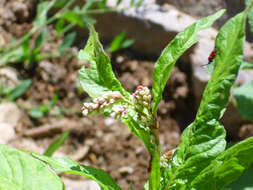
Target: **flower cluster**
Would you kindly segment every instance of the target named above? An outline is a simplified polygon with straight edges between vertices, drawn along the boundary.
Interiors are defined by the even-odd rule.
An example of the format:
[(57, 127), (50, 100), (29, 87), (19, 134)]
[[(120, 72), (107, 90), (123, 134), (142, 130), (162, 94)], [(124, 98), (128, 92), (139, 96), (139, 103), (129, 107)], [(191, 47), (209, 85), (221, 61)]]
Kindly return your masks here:
[(116, 101), (122, 99), (122, 100), (124, 99), (120, 92), (118, 91), (111, 91), (113, 92), (109, 92), (102, 97), (95, 98), (93, 102), (94, 103), (84, 103), (82, 108), (81, 108), (83, 115), (87, 116), (89, 114), (92, 112), (98, 112), (105, 108), (105, 107), (110, 106)]
[(113, 107), (111, 112), (110, 115), (112, 118), (119, 119), (121, 117), (126, 115), (128, 106), (124, 105), (121, 105), (117, 107)]
[(132, 96), (136, 101), (136, 103), (142, 105), (140, 106), (149, 107), (151, 103), (151, 97), (150, 90), (146, 87), (139, 85), (141, 86), (138, 86), (136, 91), (134, 91), (136, 92), (132, 94)]

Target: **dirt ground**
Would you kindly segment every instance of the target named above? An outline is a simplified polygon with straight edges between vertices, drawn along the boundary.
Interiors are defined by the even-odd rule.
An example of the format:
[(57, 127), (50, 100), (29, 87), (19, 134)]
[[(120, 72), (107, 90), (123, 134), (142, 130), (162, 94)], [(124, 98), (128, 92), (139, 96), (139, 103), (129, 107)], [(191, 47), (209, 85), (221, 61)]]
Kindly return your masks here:
[[(53, 110), (46, 116), (40, 119), (32, 119), (28, 114), (26, 110), (22, 109), (23, 115), (22, 119), (16, 129), (17, 139), (11, 144), (18, 148), (33, 149), (30, 144), (34, 144), (41, 148), (36, 151), (40, 152), (45, 150), (52, 141), (58, 137), (64, 130), (70, 130), (70, 135), (64, 144), (56, 154), (59, 155), (68, 156), (81, 163), (103, 169), (110, 173), (113, 177), (123, 189), (128, 189), (131, 182), (135, 189), (141, 190), (148, 177), (147, 169), (149, 160), (149, 156), (142, 143), (134, 136), (130, 132), (126, 126), (118, 121), (108, 118), (101, 117), (97, 118), (88, 118), (81, 115), (80, 110), (84, 101), (89, 101), (87, 94), (81, 91), (77, 84), (77, 71), (85, 64), (74, 57), (62, 57), (41, 61), (32, 67), (26, 68), (16, 65), (20, 75), (19, 77), (23, 79), (31, 78), (33, 82), (32, 85), (22, 98), (18, 99), (18, 103), (23, 106), (39, 106), (51, 100), (55, 93), (60, 97)], [(193, 120), (195, 112), (193, 95), (191, 90), (190, 69), (178, 66), (174, 69), (165, 89), (164, 98), (158, 111), (160, 124), (160, 137), (164, 152), (173, 149), (179, 144), (180, 136), (180, 131), (188, 125)], [(132, 51), (122, 51), (112, 55), (111, 56), (113, 68), (117, 76), (127, 90), (133, 92), (139, 84), (151, 87), (152, 83), (152, 73), (154, 61), (136, 56)], [(31, 22), (34, 15), (34, 6), (29, 1), (1, 0), (0, 5), (0, 24), (1, 36), (2, 34), (8, 43), (12, 37), (21, 37), (31, 26)], [(60, 43), (62, 39), (60, 38), (44, 46), (49, 52), (56, 51), (56, 44)], [(71, 178), (78, 179), (82, 177), (68, 175)], [(68, 50), (77, 53), (77, 48), (73, 48)]]

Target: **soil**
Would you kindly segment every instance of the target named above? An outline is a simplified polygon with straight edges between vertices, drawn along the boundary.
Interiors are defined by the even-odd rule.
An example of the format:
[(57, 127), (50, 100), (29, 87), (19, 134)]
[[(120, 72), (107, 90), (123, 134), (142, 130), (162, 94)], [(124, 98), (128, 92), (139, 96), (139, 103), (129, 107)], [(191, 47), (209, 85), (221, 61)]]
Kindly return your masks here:
[[(21, 79), (31, 78), (33, 82), (32, 85), (22, 98), (17, 101), (22, 107), (23, 117), (16, 129), (17, 136), (16, 140), (11, 143), (12, 146), (23, 149), (28, 149), (42, 153), (54, 139), (60, 136), (63, 131), (70, 130), (70, 136), (56, 154), (62, 156), (68, 156), (82, 164), (89, 165), (106, 170), (118, 183), (124, 189), (128, 189), (132, 182), (134, 189), (141, 190), (149, 175), (147, 171), (149, 160), (149, 156), (142, 143), (134, 136), (130, 132), (126, 126), (120, 122), (112, 119), (103, 117), (89, 118), (85, 117), (80, 114), (80, 109), (84, 101), (89, 101), (87, 94), (81, 91), (77, 82), (77, 72), (85, 63), (81, 62), (75, 57), (64, 56), (60, 58), (47, 59), (37, 63), (31, 67), (15, 67), (19, 72)], [(173, 149), (179, 144), (180, 136), (180, 131), (188, 125), (193, 119), (195, 114), (194, 101), (191, 89), (190, 72), (189, 68), (175, 67), (165, 89), (164, 98), (159, 108), (158, 113), (160, 125), (160, 137), (164, 152)], [(113, 69), (116, 75), (126, 89), (133, 92), (139, 84), (151, 87), (152, 83), (152, 73), (154, 61), (143, 58), (141, 59), (132, 52), (128, 51), (122, 51), (115, 54), (111, 55)], [(34, 7), (33, 1), (1, 0), (0, 5), (0, 13), (4, 10), (5, 14), (0, 14), (0, 29), (6, 43), (12, 38), (22, 36), (31, 26), (35, 8)], [(51, 100), (55, 93), (60, 97), (55, 106), (46, 117), (38, 119), (34, 119), (29, 116), (27, 110), (23, 108), (37, 106), (47, 103)], [(44, 48), (50, 52), (54, 52), (62, 39), (59, 38), (52, 42), (45, 45)], [(67, 50), (77, 55), (78, 49), (75, 47)], [(64, 175), (70, 178), (79, 179), (79, 176)], [(17, 10), (17, 2), (20, 8)], [(245, 130), (249, 129), (246, 125)]]

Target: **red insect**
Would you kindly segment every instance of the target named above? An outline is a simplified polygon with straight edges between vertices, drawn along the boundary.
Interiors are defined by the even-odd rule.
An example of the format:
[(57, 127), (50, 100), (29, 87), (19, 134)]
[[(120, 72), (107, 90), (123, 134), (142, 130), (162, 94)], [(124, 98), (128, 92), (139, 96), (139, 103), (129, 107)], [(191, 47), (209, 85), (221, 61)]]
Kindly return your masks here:
[(210, 64), (213, 60), (214, 59), (217, 52), (217, 51), (215, 48), (211, 53), (208, 58), (208, 62), (210, 62), (207, 64)]
[(208, 58), (208, 63), (204, 65), (201, 66), (205, 66), (211, 64), (216, 55), (217, 51), (215, 48), (210, 54)]

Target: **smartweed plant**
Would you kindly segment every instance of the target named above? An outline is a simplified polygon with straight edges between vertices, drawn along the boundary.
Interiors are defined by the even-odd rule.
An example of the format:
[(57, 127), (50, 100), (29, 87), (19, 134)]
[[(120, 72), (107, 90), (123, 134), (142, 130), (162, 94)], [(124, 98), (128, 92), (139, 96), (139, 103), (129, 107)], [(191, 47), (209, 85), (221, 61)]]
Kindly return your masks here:
[[(85, 116), (100, 114), (121, 120), (145, 145), (150, 155), (149, 178), (144, 190), (223, 190), (240, 176), (253, 163), (253, 138), (249, 138), (227, 149), (225, 137), (226, 133), (224, 128), (219, 122), (224, 112), (230, 96), (230, 90), (237, 76), (243, 57), (243, 45), (245, 37), (245, 25), (247, 16), (253, 5), (252, 0), (245, 10), (229, 20), (221, 29), (217, 36), (215, 45), (217, 52), (214, 61), (214, 68), (212, 76), (205, 89), (202, 100), (195, 119), (183, 132), (179, 146), (175, 149), (163, 154), (161, 146), (159, 142), (157, 114), (157, 108), (162, 98), (162, 94), (167, 80), (176, 62), (185, 51), (198, 41), (198, 32), (211, 26), (224, 12), (223, 10), (196, 22), (177, 35), (164, 50), (154, 66), (153, 79), (153, 86), (151, 92), (146, 86), (138, 86), (136, 91), (132, 94), (124, 89), (113, 73), (109, 58), (105, 53), (96, 33), (92, 25), (88, 25), (90, 32), (90, 36), (86, 46), (79, 54), (79, 58), (89, 61), (90, 65), (88, 68), (82, 68), (79, 73), (79, 79), (82, 86), (89, 95), (92, 101), (83, 105), (82, 111)], [(56, 148), (52, 150), (50, 154), (42, 155), (34, 153), (30, 156), (20, 151), (0, 145), (0, 189), (8, 190), (15, 189), (40, 189), (61, 190), (65, 188), (58, 176), (51, 170), (80, 175), (96, 181), (103, 190), (117, 190), (121, 189), (111, 177), (104, 171), (88, 166), (81, 165), (68, 158), (53, 158), (49, 157)], [(49, 170), (46, 165), (51, 166)]]

